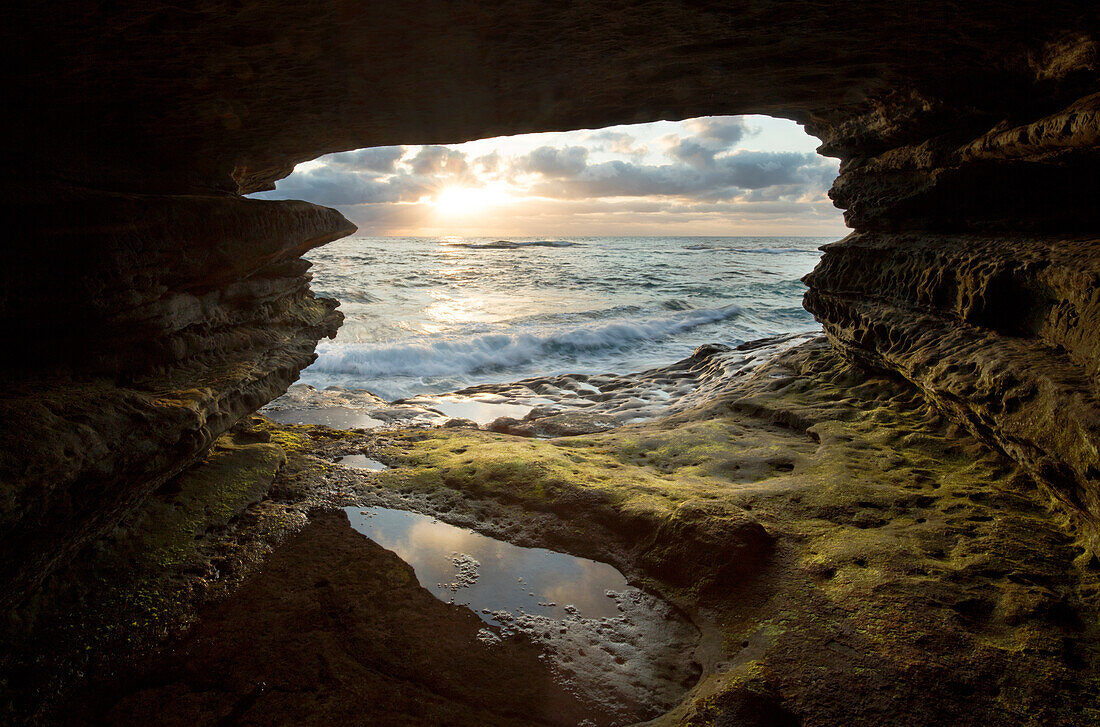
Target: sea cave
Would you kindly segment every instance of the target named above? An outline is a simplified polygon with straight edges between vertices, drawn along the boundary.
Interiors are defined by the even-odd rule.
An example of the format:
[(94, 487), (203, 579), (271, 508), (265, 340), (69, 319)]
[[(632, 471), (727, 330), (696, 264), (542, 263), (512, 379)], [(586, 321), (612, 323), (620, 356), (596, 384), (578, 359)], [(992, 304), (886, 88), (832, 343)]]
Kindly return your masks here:
[[(189, 7), (132, 0), (14, 4), (4, 10), (8, 155), (2, 175), (10, 229), (0, 306), (7, 341), (0, 446), (1, 717), (10, 724), (714, 725), (1090, 725), (1100, 721), (1100, 205), (1100, 8), (1082, 0), (875, 3), (796, 0), (516, 3), (209, 0)], [(465, 381), (452, 348), (436, 349), (434, 392), (331, 390), (298, 379), (332, 345), (352, 307), (316, 291), (325, 256), (357, 231), (342, 211), (284, 193), (296, 166), (359, 149), (435, 148), (497, 137), (751, 115), (795, 122), (817, 139), (847, 231), (829, 239), (803, 282), (806, 329), (697, 350), (632, 378), (596, 371)], [(430, 255), (555, 254), (559, 241), (493, 242), (433, 247)], [(661, 321), (734, 319), (734, 309), (673, 304)], [(454, 187), (436, 201), (457, 213), (481, 201)], [(701, 246), (717, 280), (723, 255), (772, 253)], [(582, 153), (541, 163), (582, 169)], [(427, 259), (412, 246), (384, 262)], [(396, 152), (377, 164), (416, 163)]]

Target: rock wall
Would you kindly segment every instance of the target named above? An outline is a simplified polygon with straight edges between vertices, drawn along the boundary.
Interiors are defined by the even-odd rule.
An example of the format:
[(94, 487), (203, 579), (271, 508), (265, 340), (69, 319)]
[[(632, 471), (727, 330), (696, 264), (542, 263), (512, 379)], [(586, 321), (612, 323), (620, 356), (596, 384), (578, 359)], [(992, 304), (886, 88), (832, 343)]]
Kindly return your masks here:
[(869, 365), (899, 373), (917, 386), (946, 413), (1023, 464), (1045, 487), (1093, 553), (1100, 551), (1100, 252), (1097, 238), (1100, 144), (1100, 61), (1095, 40), (1073, 35), (1032, 56), (1034, 75), (1025, 95), (1034, 107), (991, 120), (988, 131), (962, 134), (946, 124), (899, 145), (895, 129), (884, 135), (869, 125), (860, 141), (828, 137), (823, 150), (843, 148), (841, 174), (830, 193), (856, 232), (828, 247), (817, 269), (807, 277), (806, 307), (822, 322), (832, 342), (847, 354)]
[(767, 113), (803, 121), (843, 163), (833, 194), (857, 233), (827, 250), (805, 300), (841, 351), (909, 378), (950, 414), (1040, 474), (1092, 544), (1097, 545), (1097, 281), (1096, 225), (1100, 12), (1093, 0), (999, 2), (788, 0), (510, 3), (217, 0), (174, 6), (140, 0), (37, 3), (19, 0), (0, 10), (9, 112), (0, 121), (9, 148), (0, 179), (14, 245), (5, 258), (0, 325), (12, 347), (5, 360), (4, 433), (0, 446), (0, 591), (16, 601), (58, 560), (200, 454), (233, 420), (279, 394), (311, 359), (314, 343), (339, 325), (332, 302), (313, 298), (301, 253), (354, 229), (336, 213), (303, 203), (260, 203), (237, 196), (269, 187), (298, 163), (330, 151), (394, 143), (453, 142), (502, 134), (734, 113)]
[(283, 392), (313, 358), (317, 339), (334, 335), (342, 319), (333, 300), (314, 297), (302, 253), (355, 229), (335, 211), (302, 202), (267, 202), (227, 196), (158, 196), (66, 190), (49, 199), (27, 200), (21, 211), (33, 222), (17, 236), (21, 245), (9, 254), (0, 301), (5, 338), (12, 347), (4, 363), (5, 387), (0, 404), (0, 514), (0, 580), (5, 606), (30, 590), (59, 561), (114, 524), (159, 485), (202, 456), (217, 437), (239, 419)]

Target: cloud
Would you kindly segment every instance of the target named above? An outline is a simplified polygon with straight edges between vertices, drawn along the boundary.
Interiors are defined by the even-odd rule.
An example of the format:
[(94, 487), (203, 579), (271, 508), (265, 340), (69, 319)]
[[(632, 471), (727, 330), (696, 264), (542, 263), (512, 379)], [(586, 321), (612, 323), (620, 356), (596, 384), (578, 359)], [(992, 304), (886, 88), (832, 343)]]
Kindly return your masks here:
[(429, 177), (401, 174), (380, 177), (372, 173), (365, 173), (336, 166), (323, 166), (317, 168), (295, 173), (278, 183), (276, 191), (257, 194), (256, 198), (275, 199), (302, 199), (329, 206), (339, 206), (369, 203), (392, 203), (414, 201), (430, 194), (436, 183)]
[(473, 161), (473, 165), (479, 169), (482, 173), (492, 174), (499, 171), (501, 164), (501, 158), (498, 152), (494, 151), (489, 154), (478, 157)]
[(581, 173), (586, 169), (589, 149), (579, 146), (572, 146), (561, 148), (544, 146), (536, 149), (526, 156), (516, 160), (513, 165), (517, 170), (527, 172), (540, 174), (544, 177), (551, 178), (561, 178), (575, 176)]
[(402, 146), (368, 148), (332, 154), (322, 157), (320, 161), (331, 167), (383, 173), (393, 173), (396, 169), (397, 162), (404, 156), (406, 148)]
[(625, 132), (609, 130), (590, 133), (586, 138), (589, 148), (593, 151), (607, 151), (629, 156), (642, 157), (648, 153), (648, 147), (638, 143), (636, 137)]
[[(482, 141), (470, 146), (389, 146), (326, 155), (279, 182), (275, 191), (254, 195), (270, 199), (298, 198), (340, 208), (365, 231), (415, 233), (417, 229), (441, 229), (458, 222), (427, 202), (449, 187), (490, 187), (504, 190), (513, 200), (495, 206), (487, 215), (466, 215), (460, 223), (481, 219), (527, 228), (529, 234), (583, 234), (583, 225), (609, 230), (610, 220), (627, 225), (649, 219), (645, 224), (673, 225), (676, 220), (692, 223), (684, 230), (720, 229), (720, 224), (735, 225), (738, 220), (779, 221), (792, 230), (805, 231), (824, 222), (840, 228), (840, 214), (830, 206), (825, 193), (837, 174), (837, 163), (810, 152), (741, 149), (744, 140), (758, 133), (738, 117), (713, 117), (681, 122), (668, 134), (669, 124), (562, 133), (555, 145), (514, 137), (494, 146)], [(730, 227), (730, 235), (743, 229)]]
[(637, 196), (669, 196), (692, 197), (704, 200), (727, 199), (735, 196), (743, 190), (755, 190), (776, 186), (788, 186), (787, 194), (800, 196), (810, 189), (819, 187), (823, 176), (821, 167), (829, 164), (815, 155), (795, 152), (764, 152), (740, 150), (720, 157), (706, 157), (707, 161), (696, 165), (683, 164), (655, 165), (633, 164), (617, 160), (588, 166), (580, 174), (548, 181), (534, 188), (540, 196), (567, 198)]
[(413, 173), (420, 175), (434, 175), (463, 176), (470, 170), (465, 153), (442, 146), (425, 146), (411, 159), (410, 164)]
[(673, 134), (662, 137), (668, 155), (693, 167), (701, 168), (714, 166), (715, 156), (733, 147), (750, 133), (743, 117), (707, 117), (684, 122), (684, 128), (692, 134), (686, 138)]
[(703, 145), (691, 139), (682, 139), (678, 138), (667, 147), (667, 154), (693, 167), (700, 168), (713, 166), (717, 150)]
[(728, 148), (739, 142), (747, 135), (751, 133), (743, 117), (705, 117), (686, 121), (684, 126), (703, 144), (722, 149)]

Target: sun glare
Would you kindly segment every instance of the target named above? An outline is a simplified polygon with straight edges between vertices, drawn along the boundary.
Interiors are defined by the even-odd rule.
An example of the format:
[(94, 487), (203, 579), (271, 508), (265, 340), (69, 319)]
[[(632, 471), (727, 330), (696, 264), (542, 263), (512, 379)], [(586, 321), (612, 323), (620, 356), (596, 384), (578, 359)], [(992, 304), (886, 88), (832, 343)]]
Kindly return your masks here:
[(506, 193), (501, 189), (493, 186), (475, 187), (456, 187), (441, 189), (434, 197), (432, 203), (438, 213), (447, 216), (458, 216), (478, 213), (489, 207), (502, 203), (507, 199)]

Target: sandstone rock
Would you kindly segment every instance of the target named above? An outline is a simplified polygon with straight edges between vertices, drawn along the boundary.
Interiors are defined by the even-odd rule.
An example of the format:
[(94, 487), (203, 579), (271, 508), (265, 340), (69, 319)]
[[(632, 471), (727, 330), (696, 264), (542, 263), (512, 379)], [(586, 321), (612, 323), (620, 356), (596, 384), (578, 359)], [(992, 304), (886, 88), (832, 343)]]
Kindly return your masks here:
[(511, 417), (498, 417), (486, 426), (487, 430), (494, 432), (519, 436), (531, 436), (533, 435), (527, 434), (522, 421)]
[(824, 324), (832, 341), (848, 354), (874, 366), (894, 370), (919, 386), (942, 410), (1025, 465), (1045, 485), (1094, 550), (1100, 549), (1100, 356), (1100, 266), (1094, 238), (1080, 236), (1047, 237), (921, 234), (889, 235), (856, 234), (827, 248), (821, 263), (807, 279), (806, 304)]
[[(0, 547), (6, 555), (0, 566), (0, 603), (10, 604), (48, 573), (52, 566), (118, 520), (158, 486), (196, 460), (235, 421), (281, 393), (313, 359), (317, 339), (334, 335), (342, 317), (334, 301), (313, 296), (301, 253), (355, 229), (336, 212), (304, 203), (267, 203), (228, 197), (171, 197), (72, 192), (61, 198), (62, 208), (48, 213), (37, 203), (45, 221), (15, 255), (18, 264), (5, 270), (0, 309), (5, 334), (26, 343), (18, 355), (3, 362), (9, 377), (0, 412), (7, 425), (0, 433)], [(44, 253), (59, 264), (26, 273)], [(29, 335), (32, 330), (57, 330), (49, 335)]]
[(556, 413), (534, 410), (532, 414), (542, 413), (542, 416), (527, 416), (522, 420), (506, 417), (500, 417), (489, 424), (487, 428), (491, 431), (519, 436), (548, 438), (566, 436), (574, 436), (595, 433), (612, 429), (622, 424), (618, 419), (610, 415), (580, 411)]
[(689, 500), (680, 505), (654, 532), (651, 545), (642, 554), (641, 561), (647, 571), (671, 583), (682, 586), (705, 585), (730, 587), (729, 580), (738, 583), (760, 572), (774, 545), (774, 539), (763, 526), (742, 509), (724, 503)]
[(98, 695), (75, 720), (83, 723), (195, 725), (227, 719), (262, 724), (326, 720), (347, 724), (395, 724), (574, 725), (589, 717), (605, 725), (611, 721), (596, 707), (584, 704), (554, 680), (532, 642), (514, 637), (486, 648), (476, 638), (484, 623), (468, 609), (443, 603), (418, 584), (412, 566), (352, 530), (344, 513), (316, 513), (312, 522), (283, 547), (229, 599), (206, 610), (197, 629), (165, 659), (153, 662), (150, 681), (127, 685), (122, 693)]
[[(93, 7), (75, 1), (8, 8), (3, 46), (12, 69), (3, 89), (13, 111), (0, 119), (10, 149), (0, 180), (15, 243), (2, 269), (0, 332), (21, 347), (2, 364), (12, 393), (2, 403), (9, 430), (0, 452), (3, 594), (17, 599), (42, 571), (198, 455), (234, 420), (279, 394), (311, 359), (315, 340), (334, 331), (339, 316), (309, 292), (301, 252), (352, 231), (337, 213), (302, 203), (251, 203), (234, 195), (269, 188), (297, 163), (328, 152), (373, 145), (459, 141), (508, 134), (729, 113), (765, 113), (801, 120), (843, 164), (832, 194), (860, 235), (828, 251), (805, 300), (843, 352), (912, 380), (951, 416), (1039, 473), (1096, 546), (1097, 503), (1094, 288), (1098, 134), (1100, 6), (1084, 0), (977, 1), (688, 3), (663, 0), (635, 13), (607, 0), (551, 6), (526, 0), (488, 8), (450, 3), (254, 2), (179, 7), (131, 0)], [(854, 251), (878, 250), (862, 261)]]
[(442, 426), (445, 428), (458, 428), (475, 429), (479, 428), (478, 424), (470, 419), (462, 418), (450, 418)]

